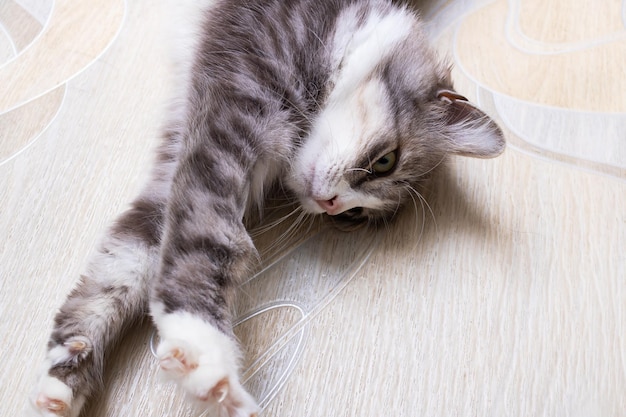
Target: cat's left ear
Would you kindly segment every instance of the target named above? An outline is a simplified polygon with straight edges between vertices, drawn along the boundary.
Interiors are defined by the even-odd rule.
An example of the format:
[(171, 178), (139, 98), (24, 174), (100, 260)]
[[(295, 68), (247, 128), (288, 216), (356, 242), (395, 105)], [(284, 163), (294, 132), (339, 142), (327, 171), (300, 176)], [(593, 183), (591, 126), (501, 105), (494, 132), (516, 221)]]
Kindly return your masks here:
[(503, 152), (505, 147), (504, 135), (499, 127), (489, 116), (469, 102), (466, 98), (449, 89), (440, 89), (437, 94), (437, 99), (441, 101), (444, 107), (445, 135), (449, 139), (450, 153), (481, 158), (491, 158), (497, 156)]

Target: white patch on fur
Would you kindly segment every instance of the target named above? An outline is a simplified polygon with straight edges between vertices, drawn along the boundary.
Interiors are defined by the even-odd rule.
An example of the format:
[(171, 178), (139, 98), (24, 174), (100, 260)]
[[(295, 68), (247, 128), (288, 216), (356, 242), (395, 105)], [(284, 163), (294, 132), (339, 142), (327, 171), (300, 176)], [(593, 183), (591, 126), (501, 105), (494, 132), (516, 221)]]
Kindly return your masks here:
[(58, 345), (53, 348), (48, 352), (47, 357), (50, 361), (52, 366), (62, 363), (67, 362), (71, 360), (72, 356), (67, 346), (62, 345)]
[(341, 101), (345, 95), (351, 95), (357, 87), (395, 47), (409, 36), (411, 29), (415, 23), (413, 16), (403, 9), (394, 9), (387, 14), (381, 15), (374, 11), (368, 16), (366, 22), (359, 28), (356, 6), (345, 11), (338, 19), (336, 32), (333, 44), (333, 62), (338, 74), (329, 101)]
[(88, 273), (98, 277), (98, 282), (116, 287), (127, 286), (133, 283), (141, 284), (145, 281), (136, 277), (146, 278), (154, 273), (157, 266), (158, 250), (154, 249), (150, 250), (146, 250), (145, 244), (138, 242), (134, 242), (129, 239), (118, 239), (110, 236), (107, 241), (103, 242), (103, 246), (107, 249), (108, 253), (98, 252), (92, 259), (90, 263), (90, 269)]
[[(233, 340), (225, 335), (220, 331), (200, 318), (188, 312), (180, 311), (172, 313), (165, 313), (163, 305), (159, 303), (151, 303), (151, 313), (159, 331), (160, 338), (164, 343), (169, 344), (169, 340), (181, 340), (196, 350), (200, 358), (200, 362), (209, 364), (213, 363), (224, 369), (228, 374), (236, 374), (238, 366), (238, 349)], [(157, 357), (163, 348), (163, 342), (157, 350)]]
[[(217, 406), (230, 402), (238, 414), (233, 415), (250, 416), (259, 411), (256, 403), (240, 384), (238, 375), (239, 351), (234, 341), (210, 324), (188, 312), (165, 313), (162, 304), (154, 302), (151, 305), (151, 312), (161, 340), (156, 353), (161, 362), (161, 367), (167, 379), (174, 380), (194, 399), (210, 406)], [(220, 382), (228, 380), (228, 389), (219, 390)], [(175, 357), (180, 357), (184, 363), (176, 363)], [(219, 392), (216, 398), (216, 388)]]
[(343, 178), (344, 174), (355, 168), (356, 161), (361, 159), (379, 138), (382, 132), (389, 130), (390, 110), (384, 84), (370, 75), (402, 41), (406, 39), (415, 23), (414, 17), (408, 11), (395, 9), (387, 14), (382, 15), (375, 11), (371, 12), (363, 25), (359, 28), (356, 9), (348, 9), (338, 20), (338, 28), (334, 37), (333, 58), (337, 75), (334, 80), (334, 86), (326, 105), (313, 124), (310, 136), (294, 161), (287, 184), (294, 190), (302, 190), (299, 195), (303, 209), (313, 213), (320, 213), (326, 211), (314, 201), (335, 199), (338, 209), (328, 214), (337, 214), (355, 207), (382, 208), (386, 203), (373, 195), (364, 194), (351, 188)]

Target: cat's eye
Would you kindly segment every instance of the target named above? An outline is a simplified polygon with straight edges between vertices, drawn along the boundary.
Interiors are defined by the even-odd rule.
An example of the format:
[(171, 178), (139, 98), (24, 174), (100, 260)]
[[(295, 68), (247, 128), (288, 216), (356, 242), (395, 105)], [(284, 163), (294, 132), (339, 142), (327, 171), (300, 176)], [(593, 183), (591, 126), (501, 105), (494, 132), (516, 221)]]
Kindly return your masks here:
[(390, 172), (395, 166), (397, 158), (397, 153), (394, 149), (394, 151), (388, 153), (376, 161), (372, 166), (372, 172), (375, 174), (385, 174)]

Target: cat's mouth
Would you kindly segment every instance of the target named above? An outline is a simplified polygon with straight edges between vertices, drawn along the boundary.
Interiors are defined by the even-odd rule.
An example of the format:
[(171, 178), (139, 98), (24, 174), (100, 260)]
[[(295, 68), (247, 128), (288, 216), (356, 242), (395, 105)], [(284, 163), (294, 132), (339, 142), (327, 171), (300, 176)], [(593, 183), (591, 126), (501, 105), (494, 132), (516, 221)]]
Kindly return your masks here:
[(356, 218), (362, 216), (364, 211), (363, 207), (355, 207), (350, 209), (336, 215), (336, 216), (341, 217), (352, 218)]
[(356, 207), (345, 211), (337, 215), (329, 216), (334, 226), (340, 230), (345, 231), (352, 231), (360, 228), (369, 223), (369, 217), (365, 212), (364, 208), (360, 207)]

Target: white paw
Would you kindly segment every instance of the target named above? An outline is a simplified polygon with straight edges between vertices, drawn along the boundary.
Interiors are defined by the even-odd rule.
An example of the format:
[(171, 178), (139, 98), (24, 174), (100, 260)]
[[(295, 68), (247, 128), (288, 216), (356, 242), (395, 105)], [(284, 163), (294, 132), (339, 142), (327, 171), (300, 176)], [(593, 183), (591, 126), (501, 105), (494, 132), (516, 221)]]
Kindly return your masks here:
[(252, 417), (257, 416), (259, 410), (255, 402), (240, 384), (236, 372), (236, 363), (223, 363), (230, 355), (216, 355), (215, 346), (206, 353), (180, 340), (166, 340), (161, 343), (157, 351), (160, 366), (166, 377), (177, 381), (190, 397), (205, 408), (217, 408), (225, 411), (229, 417)]
[(214, 357), (209, 356), (181, 341), (170, 341), (161, 342), (157, 353), (162, 371), (171, 379), (176, 380), (192, 399), (199, 403), (205, 408), (220, 408), (227, 412), (228, 417), (252, 417), (257, 415), (258, 409), (255, 402), (240, 384), (236, 373), (229, 371), (236, 364), (229, 364), (221, 363)]
[(35, 392), (31, 398), (31, 404), (37, 415), (47, 417), (77, 417), (83, 404), (84, 399), (79, 398), (74, 400), (71, 388), (56, 378), (47, 375), (42, 377)]
[(152, 311), (160, 331), (161, 341), (156, 352), (160, 367), (165, 377), (177, 382), (192, 399), (206, 409), (216, 409), (230, 417), (257, 417), (259, 409), (253, 398), (245, 390), (238, 379), (238, 351), (235, 342), (215, 328), (202, 320), (188, 313), (156, 314)]

